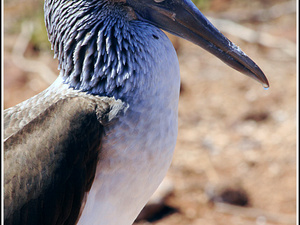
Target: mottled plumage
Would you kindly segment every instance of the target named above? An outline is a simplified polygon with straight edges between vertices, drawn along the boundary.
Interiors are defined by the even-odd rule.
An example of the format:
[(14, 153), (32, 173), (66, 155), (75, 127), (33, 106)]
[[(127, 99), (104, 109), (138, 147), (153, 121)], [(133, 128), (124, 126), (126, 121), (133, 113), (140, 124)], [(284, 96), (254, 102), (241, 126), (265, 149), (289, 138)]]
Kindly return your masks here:
[(63, 0), (58, 1), (50, 0), (45, 2), (45, 18), (49, 39), (52, 44), (55, 56), (59, 61), (59, 66), (63, 78), (72, 88), (94, 94), (122, 99), (126, 95), (131, 92), (136, 92), (136, 89), (142, 81), (145, 85), (149, 84), (145, 80), (151, 69), (156, 66), (154, 55), (150, 53), (158, 47), (149, 40), (160, 36), (161, 31), (147, 23), (137, 20), (128, 15), (128, 10), (122, 5), (113, 4), (108, 1), (79, 1), (74, 8), (74, 3)]

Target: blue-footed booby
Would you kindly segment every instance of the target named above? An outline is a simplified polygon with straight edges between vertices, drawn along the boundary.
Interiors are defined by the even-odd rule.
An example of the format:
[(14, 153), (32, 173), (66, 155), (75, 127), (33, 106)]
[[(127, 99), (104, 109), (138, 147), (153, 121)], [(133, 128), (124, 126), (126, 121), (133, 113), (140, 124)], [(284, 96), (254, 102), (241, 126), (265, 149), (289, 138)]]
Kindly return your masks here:
[(234, 69), (257, 80), (267, 88), (269, 83), (260, 68), (238, 47), (221, 34), (205, 17), (190, 0), (45, 0), (44, 9), (47, 32), (55, 57), (58, 58), (60, 74), (56, 81), (43, 92), (15, 106), (4, 111), (4, 202), (5, 224), (40, 225), (76, 225), (131, 225), (164, 177), (170, 165), (177, 136), (178, 103), (180, 84), (179, 63), (173, 46), (161, 29), (193, 42), (216, 56)]

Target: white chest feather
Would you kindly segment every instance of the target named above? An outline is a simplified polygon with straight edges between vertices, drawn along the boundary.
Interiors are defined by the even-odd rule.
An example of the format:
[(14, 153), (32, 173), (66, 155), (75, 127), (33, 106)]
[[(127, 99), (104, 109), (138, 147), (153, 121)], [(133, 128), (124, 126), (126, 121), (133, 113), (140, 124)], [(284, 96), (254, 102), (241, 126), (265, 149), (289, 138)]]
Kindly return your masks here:
[(119, 118), (114, 124), (106, 128), (95, 179), (91, 189), (87, 197), (87, 201), (78, 224), (91, 224), (127, 225), (132, 224), (135, 218), (159, 185), (166, 173), (170, 165), (177, 138), (177, 127), (178, 107), (179, 89), (180, 83), (178, 61), (173, 47), (170, 42), (163, 33), (160, 38), (164, 39), (161, 46), (157, 46), (155, 54), (156, 58), (156, 67), (151, 70), (148, 78), (144, 78), (145, 86), (150, 87), (146, 89), (143, 85), (137, 86), (136, 95), (128, 99), (129, 108), (123, 117)]

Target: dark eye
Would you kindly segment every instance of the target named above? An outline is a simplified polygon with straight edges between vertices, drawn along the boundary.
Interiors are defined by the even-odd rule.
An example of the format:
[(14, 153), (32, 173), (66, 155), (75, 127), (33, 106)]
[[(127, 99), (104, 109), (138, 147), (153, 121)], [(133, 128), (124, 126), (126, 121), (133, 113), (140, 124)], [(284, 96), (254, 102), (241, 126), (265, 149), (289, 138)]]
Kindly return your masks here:
[(160, 39), (155, 35), (153, 33), (153, 37), (156, 39)]

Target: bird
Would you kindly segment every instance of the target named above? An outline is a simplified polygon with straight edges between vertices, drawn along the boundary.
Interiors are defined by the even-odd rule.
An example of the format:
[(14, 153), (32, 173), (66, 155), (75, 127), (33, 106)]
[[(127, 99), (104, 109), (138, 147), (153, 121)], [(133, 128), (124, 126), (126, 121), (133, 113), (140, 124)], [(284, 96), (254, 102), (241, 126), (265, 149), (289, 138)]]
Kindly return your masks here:
[(234, 69), (254, 79), (267, 88), (270, 84), (261, 69), (239, 48), (218, 31), (190, 0), (44, 0), (44, 18), (49, 41), (59, 64), (59, 76), (48, 88), (35, 96), (13, 107), (4, 110), (4, 224), (28, 224), (71, 225), (75, 224), (122, 225), (132, 224), (139, 213), (162, 181), (171, 163), (177, 137), (178, 104), (180, 87), (180, 75), (178, 58), (171, 42), (163, 30), (187, 40), (203, 48), (217, 57)]

